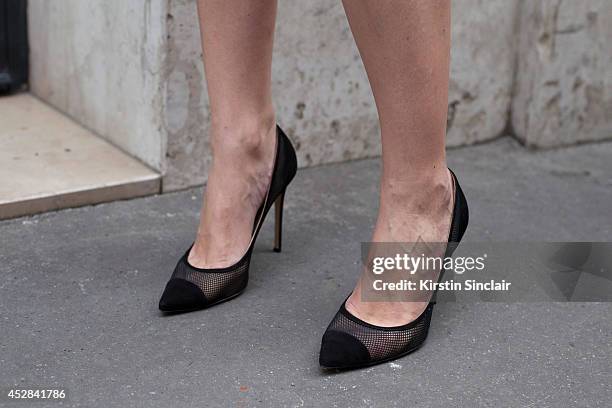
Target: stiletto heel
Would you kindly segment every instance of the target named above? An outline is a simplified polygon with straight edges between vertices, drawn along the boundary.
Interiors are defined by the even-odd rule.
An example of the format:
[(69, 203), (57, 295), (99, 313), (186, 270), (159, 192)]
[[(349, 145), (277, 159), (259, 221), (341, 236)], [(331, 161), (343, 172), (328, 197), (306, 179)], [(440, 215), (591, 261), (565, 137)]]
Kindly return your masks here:
[[(345, 369), (365, 367), (390, 361), (408, 354), (418, 349), (424, 343), (428, 333), (435, 301), (431, 301), (419, 317), (406, 325), (393, 327), (379, 327), (366, 322), (351, 314), (345, 307), (345, 300), (323, 335), (319, 359), (320, 365), (324, 368)], [(467, 228), (469, 217), (467, 201), (453, 171), (451, 171), (454, 187), (454, 204), (450, 230), (445, 253), (445, 258), (451, 256), (464, 234)], [(445, 269), (441, 269), (440, 281)]]
[(275, 225), (274, 248), (274, 252), (281, 252), (282, 246), (282, 234), (283, 212), (284, 198), (285, 192), (282, 192), (276, 200), (275, 203)]
[(280, 253), (281, 247), (282, 217), (284, 193), (297, 172), (297, 161), (295, 151), (290, 141), (283, 131), (277, 126), (277, 141), (275, 161), (270, 184), (264, 200), (256, 214), (250, 244), (243, 256), (236, 264), (224, 268), (208, 269), (194, 267), (187, 261), (191, 248), (188, 249), (179, 261), (170, 279), (167, 284), (159, 302), (159, 309), (165, 312), (187, 312), (206, 308), (228, 300), (241, 294), (247, 286), (250, 260), (254, 245), (264, 220), (273, 203), (276, 203), (275, 234), (274, 250)]

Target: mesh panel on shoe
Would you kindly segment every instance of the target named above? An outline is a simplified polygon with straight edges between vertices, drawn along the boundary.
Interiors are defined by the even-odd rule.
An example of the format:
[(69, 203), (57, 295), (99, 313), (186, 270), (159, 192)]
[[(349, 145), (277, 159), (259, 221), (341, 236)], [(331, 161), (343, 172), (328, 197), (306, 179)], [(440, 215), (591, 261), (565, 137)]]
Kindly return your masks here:
[(248, 279), (249, 256), (230, 270), (224, 271), (206, 272), (198, 270), (189, 265), (184, 256), (179, 262), (176, 267), (172, 277), (186, 280), (198, 286), (205, 296), (208, 303), (212, 303), (226, 297), (232, 296), (243, 290), (246, 286)]
[(343, 305), (330, 324), (327, 330), (332, 330), (346, 333), (358, 339), (366, 348), (370, 355), (371, 362), (386, 360), (402, 354), (417, 348), (422, 344), (427, 336), (430, 324), (433, 307), (433, 304), (429, 304), (423, 313), (413, 322), (407, 325), (395, 328), (379, 328), (369, 325), (361, 323), (346, 310)]

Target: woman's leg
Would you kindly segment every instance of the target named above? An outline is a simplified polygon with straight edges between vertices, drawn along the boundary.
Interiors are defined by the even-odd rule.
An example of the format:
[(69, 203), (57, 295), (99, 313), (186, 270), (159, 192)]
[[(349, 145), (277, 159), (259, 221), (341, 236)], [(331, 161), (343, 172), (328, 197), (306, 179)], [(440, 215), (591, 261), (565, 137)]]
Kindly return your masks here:
[[(376, 1), (354, 0), (342, 0), (367, 72), (378, 109), (382, 138), (382, 172), (379, 214), (372, 238), (372, 242), (445, 242), (448, 238), (452, 209), (452, 182), (446, 166), (445, 141), (448, 95), (450, 40), (450, 0), (380, 0)], [(427, 302), (366, 302), (361, 299), (362, 277), (346, 305), (347, 309), (361, 319), (380, 326), (395, 326), (405, 324), (417, 318), (425, 308)]]
[(248, 247), (255, 215), (264, 198), (272, 172), (276, 140), (275, 116), (271, 96), (271, 66), (276, 7), (276, 0), (199, 0), (198, 4), (211, 116), (210, 137), (213, 155), (213, 163), (209, 174), (197, 238), (189, 257), (190, 264), (204, 268), (229, 266), (237, 261)]

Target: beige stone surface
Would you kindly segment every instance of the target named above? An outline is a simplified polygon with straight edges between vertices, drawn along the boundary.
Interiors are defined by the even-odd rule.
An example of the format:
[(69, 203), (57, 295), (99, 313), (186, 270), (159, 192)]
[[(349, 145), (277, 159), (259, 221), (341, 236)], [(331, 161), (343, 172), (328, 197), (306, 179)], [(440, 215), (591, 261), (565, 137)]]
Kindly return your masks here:
[(159, 192), (160, 176), (141, 163), (30, 95), (22, 94), (16, 96), (0, 98), (0, 184), (0, 219), (63, 208), (152, 194)]
[(521, 14), (518, 55), (519, 59), (516, 92), (513, 102), (513, 125), (518, 137), (528, 145), (536, 147), (551, 147), (612, 138), (612, 5), (609, 0), (567, 1), (555, 0), (524, 1)]

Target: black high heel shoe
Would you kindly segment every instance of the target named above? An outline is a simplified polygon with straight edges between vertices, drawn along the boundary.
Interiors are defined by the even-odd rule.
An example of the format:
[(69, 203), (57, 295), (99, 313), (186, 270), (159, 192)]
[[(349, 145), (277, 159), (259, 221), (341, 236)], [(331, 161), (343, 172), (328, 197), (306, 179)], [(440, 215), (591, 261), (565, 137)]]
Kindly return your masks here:
[[(346, 299), (323, 335), (319, 360), (321, 367), (331, 369), (348, 369), (365, 367), (390, 361), (406, 355), (416, 350), (424, 343), (428, 333), (435, 301), (431, 301), (419, 317), (413, 321), (405, 325), (393, 327), (381, 327), (370, 324), (352, 315), (345, 307)], [(456, 248), (467, 228), (469, 213), (466, 199), (454, 173), (451, 171), (455, 192), (454, 204), (451, 225), (445, 257), (450, 257)], [(442, 270), (437, 281), (441, 281), (444, 270)]]
[(295, 176), (297, 169), (297, 161), (295, 151), (290, 141), (283, 131), (277, 125), (277, 142), (275, 162), (271, 180), (265, 199), (256, 214), (251, 241), (249, 246), (242, 258), (236, 263), (228, 267), (213, 269), (205, 269), (197, 268), (189, 264), (188, 259), (191, 247), (180, 259), (165, 289), (159, 302), (159, 309), (165, 312), (187, 312), (203, 309), (231, 299), (241, 294), (247, 286), (250, 260), (252, 252), (257, 236), (271, 206), (275, 203), (275, 227), (274, 252), (280, 252), (282, 243), (282, 216), (285, 190)]

